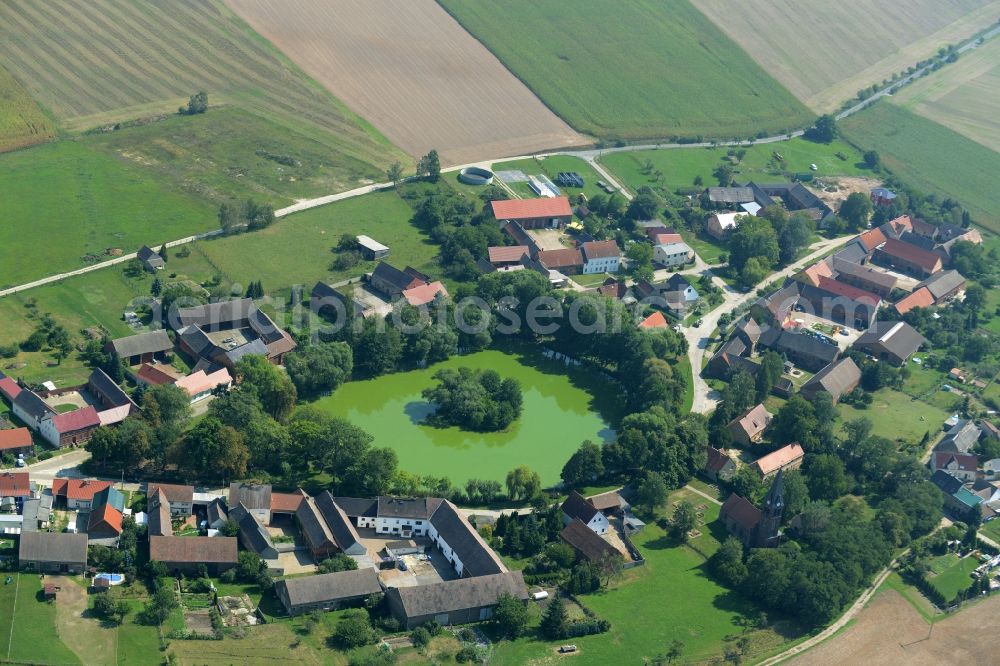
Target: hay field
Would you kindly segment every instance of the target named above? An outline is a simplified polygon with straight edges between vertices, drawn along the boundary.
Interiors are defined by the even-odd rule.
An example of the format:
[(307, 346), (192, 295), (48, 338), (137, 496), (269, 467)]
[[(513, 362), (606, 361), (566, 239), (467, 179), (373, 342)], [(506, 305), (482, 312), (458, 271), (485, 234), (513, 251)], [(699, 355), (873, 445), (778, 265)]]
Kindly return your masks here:
[(863, 88), (879, 82), (933, 54), (942, 46), (968, 38), (1000, 17), (1000, 2), (992, 0), (790, 0), (693, 0), (694, 4), (790, 91), (814, 111), (825, 112), (836, 108)]
[(18, 149), (51, 139), (55, 136), (55, 126), (17, 81), (4, 68), (0, 66), (0, 152)]
[(300, 0), (296, 2), (277, 2), (273, 0), (226, 0), (228, 5), (330, 91), (412, 156), (420, 156), (435, 147), (446, 164), (457, 164), (585, 143), (584, 139), (551, 112), (492, 56), (432, 0)]
[(896, 590), (884, 588), (876, 598), (862, 611), (848, 628), (824, 643), (787, 663), (796, 666), (830, 666), (842, 664), (890, 665), (904, 663), (913, 666), (935, 666), (946, 663), (965, 664), (996, 664), (995, 631), (995, 618), (1000, 605), (1000, 598), (992, 597), (935, 623), (932, 632), (926, 621), (910, 603)]
[(893, 97), (893, 102), (947, 127), (1000, 153), (1000, 39), (993, 40), (969, 52), (958, 60), (904, 88)]
[(576, 0), (570, 1), (505, 0), (501, 2), (476, 2), (468, 0), (438, 0), (449, 11), (555, 111), (579, 131), (614, 139), (660, 139), (674, 136), (749, 137), (759, 133), (774, 134), (808, 125), (814, 116), (687, 0)]
[(402, 154), (292, 64), (217, 0), (171, 0), (167, 2), (131, 2), (124, 0), (95, 0), (53, 3), (42, 0), (23, 0), (0, 3), (0, 63), (25, 84), (29, 93), (54, 115), (63, 128), (73, 131), (161, 113), (173, 113), (193, 92), (208, 91), (210, 104), (230, 103), (274, 119), (309, 126), (312, 130), (336, 135), (340, 154), (371, 166), (362, 175), (373, 176)]

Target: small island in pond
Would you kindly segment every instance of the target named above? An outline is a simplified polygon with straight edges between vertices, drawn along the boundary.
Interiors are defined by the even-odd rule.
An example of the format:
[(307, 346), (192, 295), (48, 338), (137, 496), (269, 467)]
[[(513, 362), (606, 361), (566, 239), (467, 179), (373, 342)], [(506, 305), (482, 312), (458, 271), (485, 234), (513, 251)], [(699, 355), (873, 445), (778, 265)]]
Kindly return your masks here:
[(492, 432), (504, 430), (522, 414), (522, 392), (519, 382), (510, 378), (504, 379), (494, 370), (475, 370), (465, 367), (456, 369), (443, 369), (434, 374), (437, 385), (422, 391), (422, 397), (435, 405), (436, 411), (427, 419), (428, 423), (439, 427), (456, 426), (463, 429), (480, 432)]

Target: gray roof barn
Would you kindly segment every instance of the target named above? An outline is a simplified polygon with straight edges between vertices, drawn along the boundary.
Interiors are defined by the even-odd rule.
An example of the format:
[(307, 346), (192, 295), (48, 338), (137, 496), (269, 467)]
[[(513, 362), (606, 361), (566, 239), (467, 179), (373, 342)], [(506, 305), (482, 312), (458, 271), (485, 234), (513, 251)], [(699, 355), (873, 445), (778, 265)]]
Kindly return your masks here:
[(598, 513), (597, 509), (581, 495), (573, 489), (562, 505), (561, 510), (569, 519), (579, 519), (586, 524)]
[(577, 552), (580, 557), (590, 562), (597, 562), (606, 556), (621, 555), (618, 551), (602, 538), (594, 532), (578, 518), (574, 518), (560, 533), (560, 537)]
[(968, 453), (978, 441), (982, 431), (970, 420), (961, 420), (947, 431), (945, 437), (934, 447), (934, 451), (948, 451), (962, 453)]
[(376, 571), (372, 568), (361, 569), (280, 580), (275, 582), (275, 592), (291, 614), (296, 606), (320, 605), (361, 598), (382, 593), (383, 589)]
[(507, 593), (523, 600), (529, 598), (521, 571), (512, 571), (506, 573), (466, 578), (438, 583), (413, 587), (390, 588), (387, 594), (396, 599), (407, 619), (433, 616), (458, 611), (493, 606), (501, 594)]
[(801, 393), (808, 398), (821, 391), (829, 393), (835, 402), (843, 395), (854, 390), (860, 382), (861, 371), (851, 358), (843, 358), (828, 365), (815, 375), (802, 386)]
[(874, 325), (863, 333), (854, 344), (855, 347), (869, 353), (876, 358), (888, 360), (898, 363), (904, 362), (926, 342), (919, 332), (907, 323), (896, 321), (877, 321)]
[(272, 537), (266, 527), (260, 523), (256, 516), (252, 513), (242, 504), (237, 504), (229, 513), (229, 518), (237, 523), (240, 529), (239, 534), (240, 543), (243, 547), (256, 553), (266, 559), (272, 559), (278, 556)]
[(87, 559), (88, 538), (86, 534), (81, 534), (46, 532), (23, 532), (20, 536), (19, 553), (19, 558), (22, 563), (29, 562), (51, 564), (60, 564), (64, 563), (85, 566)]
[(958, 271), (952, 270), (946, 270), (935, 274), (918, 285), (915, 289), (919, 289), (922, 286), (927, 287), (936, 301), (943, 299), (955, 292), (960, 290), (965, 287), (966, 280)]
[(231, 507), (235, 507), (242, 503), (246, 509), (253, 510), (265, 510), (270, 511), (271, 505), (271, 486), (268, 484), (258, 484), (243, 482), (232, 482), (229, 490), (228, 505)]
[(502, 573), (507, 570), (500, 559), (481, 537), (476, 530), (451, 502), (444, 500), (431, 518), (431, 524), (463, 564), (463, 575), (477, 577)]
[(360, 536), (348, 517), (342, 509), (337, 505), (329, 491), (325, 491), (315, 498), (316, 505), (336, 544), (341, 550), (350, 555), (362, 555), (368, 550), (360, 541)]
[(379, 517), (420, 519), (427, 520), (433, 515), (442, 501), (440, 498), (404, 498), (385, 496), (378, 496), (377, 514)]
[(149, 354), (163, 353), (169, 351), (173, 348), (173, 344), (165, 330), (161, 329), (149, 332), (112, 340), (108, 345), (120, 358), (127, 359), (131, 357)]

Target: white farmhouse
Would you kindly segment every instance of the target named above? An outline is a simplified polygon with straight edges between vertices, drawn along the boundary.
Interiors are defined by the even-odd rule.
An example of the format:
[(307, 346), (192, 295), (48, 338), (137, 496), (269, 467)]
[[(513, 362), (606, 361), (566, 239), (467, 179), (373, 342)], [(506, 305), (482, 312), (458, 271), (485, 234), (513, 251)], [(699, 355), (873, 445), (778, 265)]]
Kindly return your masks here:
[(668, 268), (683, 265), (694, 259), (694, 252), (686, 243), (680, 242), (674, 242), (666, 244), (656, 245), (654, 251), (653, 261), (658, 264)]
[(576, 517), (591, 530), (599, 535), (607, 534), (610, 527), (609, 521), (602, 511), (598, 510), (594, 504), (575, 491), (572, 491), (561, 507), (563, 515), (563, 525), (569, 524)]

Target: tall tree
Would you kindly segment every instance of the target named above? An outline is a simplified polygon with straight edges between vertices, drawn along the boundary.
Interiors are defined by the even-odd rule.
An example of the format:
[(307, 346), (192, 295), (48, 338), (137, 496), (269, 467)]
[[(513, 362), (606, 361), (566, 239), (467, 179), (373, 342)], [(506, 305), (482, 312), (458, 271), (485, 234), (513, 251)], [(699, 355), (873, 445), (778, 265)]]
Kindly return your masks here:
[(870, 198), (863, 193), (856, 192), (849, 195), (841, 204), (838, 214), (840, 218), (846, 221), (850, 228), (856, 231), (866, 228), (873, 209), (873, 205)]
[(247, 355), (239, 360), (234, 369), (236, 376), (242, 383), (240, 390), (251, 390), (255, 391), (265, 411), (277, 420), (284, 420), (290, 415), (295, 405), (297, 394), (294, 386), (287, 373), (269, 362), (262, 355)]
[(342, 342), (316, 344), (302, 347), (286, 358), (285, 367), (299, 394), (304, 396), (313, 395), (325, 391), (333, 391), (350, 378), (353, 368), (353, 354), (350, 346)]
[(569, 621), (567, 612), (561, 598), (557, 597), (551, 601), (543, 614), (539, 627), (542, 634), (547, 640), (558, 640), (566, 637)]
[(212, 417), (208, 417), (202, 420), (187, 433), (182, 443), (182, 455), (178, 462), (199, 476), (221, 479), (242, 477), (246, 472), (249, 455), (242, 435), (231, 427)]

